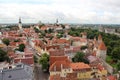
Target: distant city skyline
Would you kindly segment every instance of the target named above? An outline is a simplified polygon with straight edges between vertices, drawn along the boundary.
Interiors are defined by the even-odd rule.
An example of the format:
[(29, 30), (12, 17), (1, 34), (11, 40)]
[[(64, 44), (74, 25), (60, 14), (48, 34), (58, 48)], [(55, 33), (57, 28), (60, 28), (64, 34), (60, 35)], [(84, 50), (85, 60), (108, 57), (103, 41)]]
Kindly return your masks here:
[(120, 24), (120, 1), (118, 0), (23, 0), (0, 0), (0, 23), (18, 23), (19, 16), (20, 18), (21, 16), (23, 24), (24, 23), (36, 23), (39, 21), (41, 21), (45, 23), (55, 23), (56, 21), (56, 19), (58, 19), (60, 23), (73, 23), (90, 24)]

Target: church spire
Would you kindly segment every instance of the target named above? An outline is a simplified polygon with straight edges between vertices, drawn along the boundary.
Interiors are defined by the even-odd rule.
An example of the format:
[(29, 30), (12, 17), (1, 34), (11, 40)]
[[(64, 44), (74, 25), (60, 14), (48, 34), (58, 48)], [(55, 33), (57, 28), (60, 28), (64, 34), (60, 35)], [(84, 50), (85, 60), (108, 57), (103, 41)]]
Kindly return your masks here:
[(21, 18), (19, 16), (19, 23), (21, 23)]
[(58, 24), (58, 19), (56, 19), (56, 24)]
[(19, 21), (18, 26), (21, 33), (23, 31), (22, 26), (21, 18), (19, 18)]

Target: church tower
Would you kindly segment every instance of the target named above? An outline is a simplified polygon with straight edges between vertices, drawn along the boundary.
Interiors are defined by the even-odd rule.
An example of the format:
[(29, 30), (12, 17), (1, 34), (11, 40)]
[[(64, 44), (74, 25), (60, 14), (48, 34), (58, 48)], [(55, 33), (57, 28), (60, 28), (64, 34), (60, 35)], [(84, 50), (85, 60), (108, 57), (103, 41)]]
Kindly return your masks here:
[(22, 26), (21, 18), (19, 18), (19, 22), (18, 25), (20, 32), (23, 31)]
[(107, 47), (105, 45), (103, 41), (99, 44), (97, 54), (97, 57), (104, 59), (102, 60), (106, 60)]
[(56, 24), (58, 24), (59, 23), (57, 18), (56, 20)]

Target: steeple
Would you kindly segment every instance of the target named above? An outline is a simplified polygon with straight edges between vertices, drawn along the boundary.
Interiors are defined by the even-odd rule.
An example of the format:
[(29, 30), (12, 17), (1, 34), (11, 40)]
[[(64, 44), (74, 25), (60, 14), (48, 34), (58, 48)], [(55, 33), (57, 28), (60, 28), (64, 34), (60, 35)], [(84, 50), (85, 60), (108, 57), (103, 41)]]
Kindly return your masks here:
[(58, 19), (56, 19), (56, 24), (58, 24)]
[(22, 32), (23, 31), (22, 26), (21, 18), (19, 18), (19, 24), (18, 22), (19, 31)]
[(102, 41), (98, 47), (99, 50), (106, 50), (107, 49), (103, 41)]
[(19, 23), (21, 23), (21, 18), (19, 18)]

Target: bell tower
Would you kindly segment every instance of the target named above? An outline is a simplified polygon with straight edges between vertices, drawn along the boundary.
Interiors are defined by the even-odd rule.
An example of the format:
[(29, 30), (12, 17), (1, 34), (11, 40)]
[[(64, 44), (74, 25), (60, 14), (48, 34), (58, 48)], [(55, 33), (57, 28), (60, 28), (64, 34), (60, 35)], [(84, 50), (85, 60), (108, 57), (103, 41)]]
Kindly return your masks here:
[(20, 32), (23, 31), (22, 26), (21, 18), (19, 18), (19, 22), (18, 25)]

